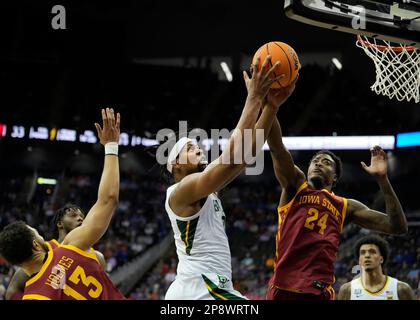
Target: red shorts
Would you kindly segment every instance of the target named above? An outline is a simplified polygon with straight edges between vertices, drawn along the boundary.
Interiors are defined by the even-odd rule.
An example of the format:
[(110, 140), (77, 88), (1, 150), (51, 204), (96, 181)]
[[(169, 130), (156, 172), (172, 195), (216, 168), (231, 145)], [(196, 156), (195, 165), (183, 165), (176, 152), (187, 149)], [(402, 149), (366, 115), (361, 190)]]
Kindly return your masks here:
[(298, 300), (307, 301), (330, 300), (335, 300), (335, 294), (334, 290), (330, 287), (325, 290), (319, 295), (308, 293), (301, 293), (284, 290), (271, 286), (268, 290), (267, 295), (267, 300)]

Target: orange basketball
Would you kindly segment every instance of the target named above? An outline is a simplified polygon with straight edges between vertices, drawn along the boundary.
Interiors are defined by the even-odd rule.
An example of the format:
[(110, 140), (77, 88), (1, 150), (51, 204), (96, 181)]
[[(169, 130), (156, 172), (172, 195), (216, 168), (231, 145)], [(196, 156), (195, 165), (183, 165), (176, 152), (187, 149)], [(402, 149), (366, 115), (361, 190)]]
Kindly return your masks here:
[(297, 55), (293, 48), (287, 44), (282, 42), (269, 42), (260, 47), (256, 52), (253, 58), (253, 63), (255, 66), (257, 57), (259, 56), (260, 60), (258, 68), (260, 69), (265, 60), (266, 56), (269, 55), (271, 56), (271, 60), (269, 63), (268, 68), (270, 68), (278, 61), (280, 61), (280, 65), (275, 69), (272, 75), (274, 78), (284, 73), (286, 77), (272, 84), (271, 88), (277, 88), (284, 87), (288, 85), (295, 80), (299, 72), (301, 66)]

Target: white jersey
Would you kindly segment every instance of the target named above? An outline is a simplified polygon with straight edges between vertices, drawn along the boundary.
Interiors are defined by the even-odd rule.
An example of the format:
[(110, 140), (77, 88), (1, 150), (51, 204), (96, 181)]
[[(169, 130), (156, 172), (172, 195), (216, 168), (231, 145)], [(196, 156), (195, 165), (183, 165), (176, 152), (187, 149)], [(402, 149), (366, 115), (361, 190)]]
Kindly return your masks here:
[(219, 198), (214, 194), (209, 195), (199, 212), (189, 217), (180, 217), (173, 212), (169, 205), (169, 199), (172, 192), (177, 187), (176, 183), (167, 189), (165, 208), (170, 219), (173, 231), (177, 253), (179, 261), (177, 269), (177, 279), (194, 277), (212, 273), (231, 279), (231, 255), (227, 236), (225, 230), (225, 215)]
[(394, 278), (387, 276), (386, 282), (383, 288), (376, 292), (371, 292), (364, 288), (361, 277), (358, 278), (351, 281), (351, 300), (399, 300), (398, 295), (398, 280)]

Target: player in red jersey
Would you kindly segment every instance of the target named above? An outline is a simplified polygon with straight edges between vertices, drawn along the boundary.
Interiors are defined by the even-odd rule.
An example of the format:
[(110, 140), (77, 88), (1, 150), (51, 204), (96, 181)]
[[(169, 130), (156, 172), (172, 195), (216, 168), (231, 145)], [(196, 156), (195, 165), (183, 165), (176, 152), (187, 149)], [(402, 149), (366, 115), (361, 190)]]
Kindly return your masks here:
[(384, 196), (386, 207), (386, 214), (371, 209), (357, 200), (347, 199), (336, 195), (331, 191), (339, 179), (342, 171), (341, 160), (330, 151), (321, 151), (315, 154), (311, 160), (306, 178), (304, 174), (294, 163), (291, 155), (282, 142), (281, 126), (275, 118), (268, 139), (269, 145), (276, 177), (282, 188), (278, 210), (278, 231), (276, 237), (276, 246), (275, 269), (268, 288), (267, 299), (274, 300), (326, 300), (335, 299), (335, 293), (332, 287), (334, 280), (334, 267), (339, 245), (339, 239), (345, 219), (365, 228), (389, 234), (403, 234), (407, 232), (407, 224), (404, 212), (398, 199), (387, 177), (387, 163), (385, 153), (378, 145), (371, 149), (371, 166), (361, 163), (364, 170), (376, 179)]
[[(63, 241), (66, 235), (75, 228), (81, 225), (85, 217), (82, 211), (78, 206), (69, 204), (57, 210), (53, 218), (53, 236), (52, 240), (47, 241), (53, 250), (58, 247)], [(7, 288), (5, 295), (6, 300), (22, 300), (25, 284), (29, 279), (29, 276), (19, 267), (13, 275)], [(102, 253), (95, 250), (96, 257), (105, 271), (106, 269), (106, 262)]]
[(62, 244), (54, 249), (38, 234), (37, 230), (20, 221), (10, 224), (4, 228), (0, 235), (0, 253), (8, 262), (20, 266), (30, 278), (26, 283), (23, 299), (46, 300), (91, 300), (124, 299), (123, 295), (117, 290), (99, 263), (96, 255), (91, 248), (102, 236), (106, 231), (118, 202), (119, 188), (119, 175), (118, 144), (120, 132), (120, 114), (115, 118), (113, 109), (102, 110), (103, 128), (99, 124), (95, 124), (101, 144), (105, 145), (105, 157), (104, 166), (98, 192), (98, 198), (81, 225), (69, 232), (64, 238)]

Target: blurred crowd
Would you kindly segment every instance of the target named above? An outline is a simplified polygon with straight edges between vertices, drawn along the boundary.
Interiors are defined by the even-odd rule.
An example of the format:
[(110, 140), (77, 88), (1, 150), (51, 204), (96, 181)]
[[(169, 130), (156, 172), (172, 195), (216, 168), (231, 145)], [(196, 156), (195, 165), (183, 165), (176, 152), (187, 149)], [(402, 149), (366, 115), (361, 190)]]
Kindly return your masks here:
[[(267, 284), (273, 271), (277, 222), (276, 208), (279, 200), (280, 189), (274, 178), (264, 178), (256, 182), (249, 181), (247, 177), (242, 177), (223, 190), (220, 195), (227, 218), (226, 229), (231, 249), (234, 287), (250, 299), (265, 299)], [(122, 174), (121, 181), (120, 202), (108, 231), (95, 248), (103, 253), (107, 261), (107, 273), (112, 272), (163, 239), (170, 232), (170, 224), (164, 209), (164, 201), (167, 184), (157, 175)], [(50, 222), (55, 208), (51, 205), (54, 199), (65, 198), (65, 202), (79, 205), (86, 213), (96, 200), (99, 177), (92, 175), (77, 175), (60, 178), (66, 181), (65, 185), (59, 183), (55, 186), (37, 185), (31, 194), (23, 193), (32, 177), (5, 176), (0, 183), (0, 229), (12, 221), (22, 219), (34, 226), (48, 239), (51, 227)], [(401, 237), (386, 237), (390, 244), (391, 254), (386, 270), (388, 274), (409, 283), (419, 295), (420, 263), (420, 227), (411, 226), (408, 235)], [(129, 294), (129, 298), (145, 300), (163, 299), (167, 289), (176, 276), (177, 260), (174, 245), (144, 276)], [(345, 282), (355, 277), (351, 272), (356, 262), (353, 256), (353, 243), (367, 231), (350, 224), (345, 227), (341, 240), (339, 259), (336, 264), (336, 290)], [(379, 202), (378, 208), (383, 209), (383, 201), (375, 199), (374, 192), (365, 192), (370, 189), (378, 191), (373, 181), (361, 192), (358, 188), (357, 181), (353, 183), (347, 181), (338, 185), (336, 193), (353, 197), (369, 205)], [(15, 269), (0, 258), (0, 299), (4, 298), (4, 292)], [(410, 186), (402, 183), (400, 179), (394, 179), (398, 195), (410, 194)], [(404, 205), (409, 208), (415, 208), (415, 197), (410, 201), (402, 195)], [(350, 195), (347, 190), (354, 190)]]
[[(232, 268), (234, 287), (250, 299), (257, 300), (265, 299), (268, 281), (272, 275), (274, 263), (275, 239), (277, 228), (277, 216), (276, 209), (281, 189), (273, 182), (260, 183), (256, 184), (236, 183), (223, 191), (221, 198), (227, 218), (226, 226), (232, 254)], [(389, 242), (391, 250), (389, 260), (384, 270), (387, 274), (409, 284), (420, 298), (420, 227), (409, 227), (409, 233), (401, 237), (386, 236), (385, 239)], [(176, 276), (176, 270), (177, 260), (174, 246), (139, 283), (130, 296), (133, 299), (152, 300), (163, 299), (169, 286)], [(369, 232), (352, 224), (346, 224), (341, 239), (340, 254), (335, 266), (336, 280), (334, 287), (337, 293), (342, 284), (352, 279), (357, 274), (352, 274), (353, 267), (358, 264), (355, 260), (353, 252), (353, 246), (357, 239)], [(398, 193), (405, 192), (400, 189)]]

